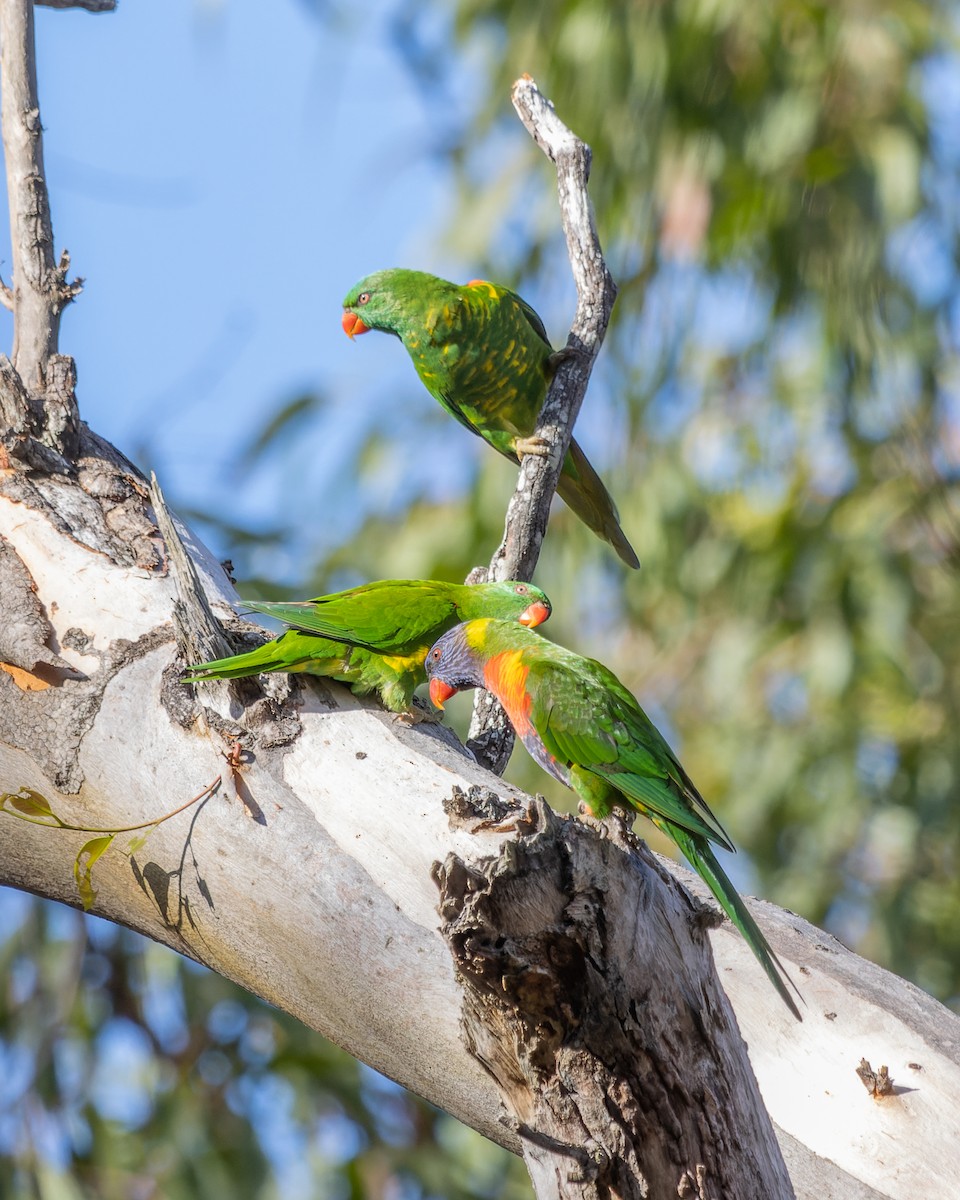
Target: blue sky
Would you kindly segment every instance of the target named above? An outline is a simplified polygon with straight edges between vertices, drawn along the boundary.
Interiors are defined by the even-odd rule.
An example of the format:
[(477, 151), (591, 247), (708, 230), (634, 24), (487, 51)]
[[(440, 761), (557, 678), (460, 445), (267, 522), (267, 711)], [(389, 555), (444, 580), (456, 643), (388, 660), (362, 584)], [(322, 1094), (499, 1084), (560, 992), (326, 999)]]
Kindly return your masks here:
[[(429, 152), (438, 122), (390, 43), (389, 2), (323, 21), (298, 0), (135, 0), (109, 16), (37, 9), (38, 74), (56, 244), (71, 251), (74, 272), (87, 280), (84, 293), (64, 316), (60, 348), (78, 361), (80, 413), (95, 429), (135, 457), (146, 441), (166, 492), (188, 507), (226, 496), (242, 520), (272, 506), (290, 478), (237, 478), (229, 463), (280, 401), (323, 387), (329, 399), (328, 428), (337, 432), (305, 448), (299, 467), (315, 486), (311, 498), (321, 504), (348, 447), (361, 439), (377, 402), (394, 379), (414, 381), (391, 339), (370, 338), (352, 345), (339, 329), (340, 300), (356, 279), (377, 267), (406, 264), (455, 275), (461, 267), (446, 257), (433, 232), (445, 222), (444, 176)], [(9, 223), (3, 220), (2, 271), (9, 278)], [(3, 312), (1, 338), (9, 346), (11, 318)]]

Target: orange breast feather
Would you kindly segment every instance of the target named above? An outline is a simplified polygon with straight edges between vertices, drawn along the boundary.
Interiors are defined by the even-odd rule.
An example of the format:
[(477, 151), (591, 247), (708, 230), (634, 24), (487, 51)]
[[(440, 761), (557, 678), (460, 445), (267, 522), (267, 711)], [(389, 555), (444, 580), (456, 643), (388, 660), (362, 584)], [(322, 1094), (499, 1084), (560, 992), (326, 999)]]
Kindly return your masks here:
[(529, 668), (522, 662), (522, 651), (505, 651), (492, 657), (487, 663), (484, 670), (485, 687), (497, 696), (507, 713), (518, 735), (522, 738), (531, 730), (529, 716), (532, 700), (526, 689), (526, 684)]

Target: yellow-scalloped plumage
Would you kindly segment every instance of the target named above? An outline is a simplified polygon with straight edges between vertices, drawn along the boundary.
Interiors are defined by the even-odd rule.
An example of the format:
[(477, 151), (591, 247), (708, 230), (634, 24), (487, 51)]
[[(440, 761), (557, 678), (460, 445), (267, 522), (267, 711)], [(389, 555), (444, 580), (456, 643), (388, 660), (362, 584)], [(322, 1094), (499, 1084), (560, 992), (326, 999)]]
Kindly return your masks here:
[[(555, 358), (540, 317), (520, 296), (505, 287), (476, 279), (462, 286), (419, 271), (392, 269), (370, 274), (351, 289), (344, 301), (343, 327), (350, 337), (374, 329), (394, 334), (402, 341), (424, 386), (451, 415), (506, 456), (517, 462), (523, 454), (543, 451), (533, 435), (554, 369)], [(557, 493), (588, 527), (612, 546), (628, 567), (639, 567), (639, 561), (622, 530), (613, 499), (574, 439), (564, 462)]]

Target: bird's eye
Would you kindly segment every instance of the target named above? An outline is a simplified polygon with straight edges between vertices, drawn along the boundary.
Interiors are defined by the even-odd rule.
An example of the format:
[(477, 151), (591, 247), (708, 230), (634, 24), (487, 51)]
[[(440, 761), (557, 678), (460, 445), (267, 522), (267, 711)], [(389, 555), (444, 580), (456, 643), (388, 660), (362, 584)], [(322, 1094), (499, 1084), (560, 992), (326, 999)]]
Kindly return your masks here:
[(359, 305), (364, 305), (368, 303), (372, 295), (368, 292), (363, 292), (358, 296), (357, 303)]
[(515, 593), (522, 595), (527, 595), (529, 588), (524, 584), (518, 584), (515, 589)]

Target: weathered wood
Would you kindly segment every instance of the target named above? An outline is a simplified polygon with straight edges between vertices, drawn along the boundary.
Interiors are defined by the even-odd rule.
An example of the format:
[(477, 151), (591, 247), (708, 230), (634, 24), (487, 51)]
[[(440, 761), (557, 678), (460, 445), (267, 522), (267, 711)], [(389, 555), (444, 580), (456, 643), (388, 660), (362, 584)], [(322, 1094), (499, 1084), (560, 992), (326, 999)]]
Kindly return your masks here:
[(603, 835), (570, 818), (559, 818), (541, 801), (533, 807), (517, 840), (505, 843), (498, 856), (472, 865), (451, 854), (440, 871), (442, 929), (465, 987), (463, 1026), (469, 1049), (496, 1081), (520, 1140), (539, 1200), (549, 1197), (731, 1196), (751, 1200), (794, 1195), (731, 1010), (713, 972), (701, 911), (639, 841), (614, 820)]
[[(118, 452), (69, 418), (73, 363), (57, 360), (50, 294), (44, 318), (42, 270), (37, 295), (15, 293), (21, 332), (17, 362), (29, 377), (0, 361), (0, 411), (11, 426), (0, 460), (0, 585), (8, 624), (0, 648), (0, 793), (42, 796), (65, 821), (110, 830), (162, 816), (209, 789), (209, 798), (159, 826), (139, 851), (110, 850), (94, 870), (97, 913), (172, 946), (291, 1013), (364, 1060), (515, 1151), (523, 1150), (543, 1193), (570, 1184), (565, 1147), (574, 1145), (557, 1091), (515, 1089), (516, 1128), (503, 1123), (499, 1090), (465, 1045), (460, 1014), (467, 995), (438, 929), (436, 877), (444, 880), (445, 914), (504, 926), (510, 951), (529, 934), (543, 946), (542, 912), (555, 918), (546, 931), (592, 989), (573, 1003), (544, 987), (539, 999), (554, 997), (551, 1028), (520, 1030), (513, 1047), (549, 1048), (543, 1068), (577, 1084), (575, 1116), (586, 1132), (577, 1162), (584, 1186), (634, 1185), (630, 1163), (677, 1183), (681, 1194), (707, 1196), (727, 1169), (722, 1121), (704, 1104), (702, 1128), (689, 1126), (689, 1080), (680, 1080), (665, 1102), (686, 1114), (676, 1137), (672, 1121), (643, 1163), (633, 1127), (610, 1152), (608, 1080), (591, 1093), (584, 1052), (602, 1063), (604, 1030), (631, 1078), (618, 1109), (646, 1086), (637, 1068), (656, 1028), (641, 1002), (683, 993), (677, 1019), (694, 1045), (698, 1013), (730, 1037), (702, 1037), (703, 1077), (720, 1096), (728, 1081), (746, 1106), (748, 1146), (764, 1120), (703, 944), (697, 912), (616, 834), (562, 822), (564, 848), (537, 847), (542, 902), (506, 905), (499, 888), (553, 818), (501, 781), (478, 768), (441, 727), (412, 727), (322, 681), (275, 678), (241, 687), (189, 689), (180, 684), (173, 617), (179, 597), (142, 477)], [(952, 1194), (960, 1166), (960, 1020), (910, 985), (857, 958), (791, 915), (760, 905), (757, 918), (789, 969), (798, 970), (810, 1012), (801, 1026), (783, 1008), (738, 935), (725, 924), (711, 935), (720, 975), (750, 1046), (751, 1059), (801, 1198), (901, 1198)], [(72, 862), (86, 834), (41, 827), (3, 813), (0, 882), (78, 905)], [(183, 529), (181, 536), (214, 612), (233, 628), (232, 593), (221, 566)], [(37, 174), (19, 191), (30, 254), (44, 253), (38, 112), (27, 112)], [(2, 0), (5, 124), (24, 125), (22, 108), (10, 104), (7, 64), (14, 45), (31, 54), (23, 0)], [(467, 828), (444, 804), (472, 787), (494, 789), (491, 826)], [(461, 922), (457, 961), (496, 994), (495, 955), (478, 955), (476, 936)], [(893, 1075), (893, 1095), (869, 1097), (855, 1071), (864, 1057)], [(509, 1081), (509, 1023), (504, 1023), (504, 1046), (487, 1044), (486, 1057)], [(521, 815), (517, 837), (494, 826), (504, 809)], [(7, 159), (11, 179), (21, 179), (25, 160), (19, 150)], [(478, 902), (497, 880), (497, 908), (488, 912)], [(662, 957), (644, 972), (643, 943)], [(670, 944), (693, 947), (676, 964)], [(458, 871), (471, 886), (451, 886)]]
[[(528, 75), (514, 83), (512, 101), (525, 127), (556, 168), (560, 213), (578, 298), (575, 316), (567, 341), (568, 353), (558, 365), (537, 423), (536, 434), (549, 448), (548, 456), (526, 456), (521, 465), (517, 486), (507, 508), (504, 536), (485, 573), (480, 568), (469, 576), (472, 583), (488, 578), (532, 580), (562, 465), (586, 391), (593, 365), (604, 339), (617, 291), (603, 256), (588, 194), (591, 149), (559, 119), (553, 107)], [(489, 693), (478, 690), (467, 744), (483, 765), (501, 775), (513, 749), (513, 732), (499, 702)]]
[(32, 0), (0, 0), (0, 104), (2, 108), (4, 149), (11, 228), (13, 264), (12, 301), (14, 316), (13, 364), (29, 392), (44, 392), (48, 359), (57, 352), (60, 312), (80, 291), (80, 283), (68, 283), (69, 256), (65, 253), (55, 262), (51, 215), (44, 168), (41, 124), (37, 88)]
[[(285, 1009), (374, 1066), (515, 1151), (521, 1140), (500, 1122), (501, 1102), (493, 1081), (466, 1050), (459, 1027), (463, 994), (438, 926), (433, 868), (453, 854), (473, 868), (501, 855), (510, 833), (452, 828), (444, 807), (454, 788), (489, 787), (512, 806), (529, 803), (512, 788), (474, 765), (440, 728), (410, 727), (333, 684), (307, 680), (282, 697), (270, 692), (288, 679), (269, 680), (246, 709), (237, 695), (197, 697), (178, 683), (172, 615), (177, 592), (154, 536), (121, 556), (106, 518), (113, 512), (138, 530), (130, 499), (119, 501), (118, 465), (81, 461), (80, 479), (115, 481), (86, 493), (78, 480), (62, 479), (51, 489), (55, 510), (19, 471), (0, 472), (0, 530), (25, 570), (46, 624), (37, 637), (78, 674), (32, 692), (0, 670), (0, 793), (33, 787), (65, 817), (103, 827), (131, 824), (171, 810), (223, 774), (224, 786), (205, 805), (160, 827), (131, 862), (115, 850), (95, 868), (96, 912), (174, 947)], [(748, 1045), (751, 1063), (787, 1157), (797, 1195), (824, 1200), (860, 1195), (901, 1199), (950, 1193), (960, 1169), (960, 1019), (915, 988), (857, 957), (794, 916), (762, 903), (754, 914), (805, 995), (804, 1023), (794, 1022), (727, 921), (710, 935), (720, 977)], [(71, 862), (85, 835), (60, 834), (3, 816), (0, 881), (77, 905)], [(603, 887), (605, 919), (631, 953), (638, 914), (612, 877)], [(216, 613), (229, 620), (232, 593), (221, 567), (195, 543), (188, 545)], [(896, 1094), (878, 1102), (869, 1096), (855, 1073), (862, 1057), (891, 1069)], [(245, 734), (248, 762), (234, 776), (223, 759), (236, 729)], [(600, 832), (586, 827), (596, 878), (602, 879), (604, 849)], [(671, 868), (694, 891), (697, 878), (675, 863)]]
[(94, 13), (114, 12), (117, 7), (117, 0), (34, 0), (35, 5), (57, 9), (79, 8)]

